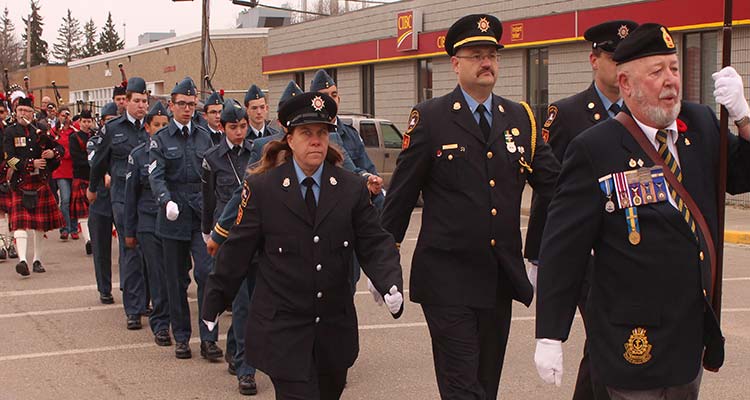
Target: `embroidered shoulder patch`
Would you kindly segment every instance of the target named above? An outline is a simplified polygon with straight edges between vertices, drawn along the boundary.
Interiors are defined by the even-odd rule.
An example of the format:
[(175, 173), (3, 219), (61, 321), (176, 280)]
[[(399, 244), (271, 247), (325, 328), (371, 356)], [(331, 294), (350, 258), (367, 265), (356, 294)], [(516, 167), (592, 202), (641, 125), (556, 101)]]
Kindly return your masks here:
[(544, 128), (548, 128), (552, 125), (556, 118), (558, 114), (558, 110), (557, 106), (553, 105), (552, 105), (548, 107), (548, 118), (545, 122), (544, 124)]
[(418, 111), (416, 110), (412, 110), (409, 117), (408, 122), (407, 128), (405, 134), (409, 134), (415, 129), (418, 124), (420, 119), (420, 115)]
[(151, 174), (156, 167), (157, 165), (157, 161), (155, 160), (151, 162), (148, 167), (148, 173)]

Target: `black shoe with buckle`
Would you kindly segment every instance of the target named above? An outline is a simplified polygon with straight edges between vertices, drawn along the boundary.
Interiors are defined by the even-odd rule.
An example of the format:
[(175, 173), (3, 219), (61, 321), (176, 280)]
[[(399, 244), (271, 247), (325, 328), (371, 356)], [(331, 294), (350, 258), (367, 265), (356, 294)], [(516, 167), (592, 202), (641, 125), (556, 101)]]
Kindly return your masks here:
[(46, 272), (40, 261), (37, 260), (33, 262), (32, 267), (33, 272), (38, 273), (42, 273)]
[(102, 304), (114, 304), (115, 302), (113, 296), (109, 293), (100, 293), (99, 299)]
[(155, 343), (159, 346), (171, 346), (172, 344), (171, 338), (169, 334), (169, 331), (165, 329), (166, 330), (160, 330), (155, 333), (154, 338)]
[(3, 247), (0, 247), (0, 260), (4, 260), (8, 258), (7, 254), (7, 250)]
[(90, 240), (85, 242), (85, 249), (86, 255), (91, 255), (92, 253), (92, 246)]
[(190, 359), (192, 356), (191, 350), (188, 343), (186, 342), (176, 342), (175, 350), (175, 354), (176, 358), (181, 359)]
[(208, 360), (213, 361), (220, 360), (223, 356), (223, 351), (217, 346), (215, 342), (211, 341), (202, 341), (200, 347), (200, 353), (202, 357)]
[(130, 330), (138, 330), (142, 328), (141, 320), (141, 316), (136, 314), (137, 315), (128, 315), (127, 318), (127, 329)]
[(257, 390), (257, 385), (253, 374), (250, 374), (239, 377), (238, 387), (239, 391), (242, 395), (256, 395), (258, 391)]
[(23, 276), (29, 276), (30, 274), (28, 266), (26, 261), (20, 261), (16, 266), (16, 272)]

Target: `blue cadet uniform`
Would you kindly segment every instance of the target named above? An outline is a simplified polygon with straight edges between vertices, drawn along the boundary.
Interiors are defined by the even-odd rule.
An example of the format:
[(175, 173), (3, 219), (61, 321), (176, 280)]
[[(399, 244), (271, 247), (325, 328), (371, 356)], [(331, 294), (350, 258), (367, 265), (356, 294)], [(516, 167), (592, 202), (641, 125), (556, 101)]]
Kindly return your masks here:
[[(156, 220), (159, 207), (151, 190), (149, 179), (149, 167), (150, 163), (149, 150), (149, 142), (140, 144), (134, 148), (129, 157), (126, 178), (125, 203), (125, 218), (124, 229), (126, 238), (137, 238), (137, 242), (144, 256), (145, 267), (153, 309), (149, 319), (149, 323), (157, 344), (165, 346), (172, 344), (169, 335), (169, 307), (163, 259), (163, 251), (161, 239), (155, 234)], [(161, 102), (156, 102), (151, 108), (146, 118), (167, 114), (166, 109)]]
[[(203, 119), (200, 125), (209, 131), (213, 145), (220, 144), (224, 136), (223, 132), (213, 130), (209, 125), (207, 120)], [(217, 92), (213, 92), (207, 99), (203, 110), (207, 112), (208, 105), (223, 105), (224, 101), (223, 98), (222, 93)]]
[[(177, 345), (175, 351), (178, 358), (191, 358), (188, 342), (191, 335), (190, 312), (187, 299), (187, 290), (190, 282), (189, 271), (189, 259), (191, 255), (194, 262), (194, 276), (197, 286), (199, 311), (202, 306), (204, 284), (213, 263), (201, 235), (201, 219), (202, 207), (201, 166), (204, 155), (213, 146), (208, 132), (190, 120), (184, 126), (173, 118), (168, 125), (153, 136), (149, 146), (150, 163), (148, 168), (151, 188), (159, 206), (156, 223), (156, 233), (162, 240), (172, 328)], [(201, 342), (201, 355), (211, 359), (221, 358), (222, 352), (215, 345), (218, 335), (216, 330), (210, 333), (203, 322), (199, 323)], [(185, 78), (175, 86), (171, 93), (193, 96), (197, 93), (191, 78)], [(168, 220), (166, 209), (171, 205), (177, 205), (179, 215), (173, 220)]]
[[(128, 319), (128, 329), (140, 329), (140, 315), (145, 313), (147, 306), (142, 261), (142, 255), (139, 248), (130, 249), (125, 246), (124, 221), (125, 179), (127, 171), (127, 162), (130, 152), (138, 145), (147, 141), (147, 135), (143, 127), (143, 121), (137, 120), (126, 111), (123, 115), (106, 123), (101, 132), (102, 140), (92, 158), (90, 184), (89, 191), (97, 192), (105, 174), (109, 173), (111, 180), (110, 191), (114, 221), (118, 233), (120, 280), (120, 289), (123, 293), (123, 303)], [(135, 93), (147, 93), (145, 81), (138, 77), (131, 77), (128, 82), (127, 91)]]
[[(203, 206), (202, 229), (204, 233), (209, 233), (220, 215), (226, 204), (230, 200), (235, 189), (241, 187), (242, 178), (251, 155), (250, 151), (254, 144), (246, 136), (241, 143), (234, 145), (226, 138), (206, 152), (203, 162)], [(227, 359), (230, 364), (230, 369), (234, 368), (240, 384), (239, 391), (244, 394), (257, 394), (257, 387), (254, 379), (255, 369), (244, 360), (245, 348), (245, 327), (249, 310), (249, 304), (255, 284), (255, 274), (252, 273), (243, 278), (243, 282), (232, 304), (232, 324), (227, 333)], [(238, 102), (229, 98), (223, 105), (221, 120), (223, 124), (240, 122), (247, 119), (247, 112)]]
[[(101, 181), (97, 190), (97, 200), (89, 205), (89, 226), (91, 238), (92, 252), (97, 288), (100, 294), (100, 301), (105, 304), (110, 304), (114, 302), (111, 292), (111, 281), (112, 277), (111, 264), (112, 230), (113, 223), (112, 208), (109, 190)], [(86, 148), (90, 165), (102, 141), (101, 131), (97, 130), (87, 141)], [(114, 102), (109, 102), (101, 110), (100, 116), (117, 115), (117, 108)]]
[[(265, 121), (264, 127), (261, 131), (257, 133), (252, 126), (248, 126), (247, 135), (249, 139), (254, 140), (264, 137), (270, 136), (281, 133), (275, 128), (269, 126), (269, 121)], [(257, 85), (253, 84), (247, 91), (244, 98), (244, 104), (246, 108), (247, 108), (250, 101), (265, 98), (265, 95), (261, 89)]]

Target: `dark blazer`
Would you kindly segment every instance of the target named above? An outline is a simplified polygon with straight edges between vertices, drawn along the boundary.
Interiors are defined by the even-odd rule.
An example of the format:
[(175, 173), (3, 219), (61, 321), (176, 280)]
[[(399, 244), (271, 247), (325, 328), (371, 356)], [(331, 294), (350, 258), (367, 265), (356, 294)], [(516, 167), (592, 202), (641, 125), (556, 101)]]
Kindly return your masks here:
[[(630, 160), (643, 160), (645, 166), (654, 165), (625, 128), (617, 120), (608, 120), (591, 128), (572, 140), (566, 154), (555, 195), (551, 203), (542, 241), (538, 286), (536, 333), (538, 338), (567, 339), (592, 248), (595, 252), (590, 292), (587, 300), (585, 322), (592, 372), (597, 381), (609, 386), (638, 390), (686, 384), (695, 378), (701, 365), (705, 334), (719, 329), (712, 312), (707, 312), (711, 286), (710, 262), (705, 240), (697, 240), (678, 210), (667, 201), (637, 207), (641, 238), (638, 245), (629, 244), (625, 210), (605, 211), (606, 198), (597, 179), (608, 174), (631, 169)], [(715, 237), (717, 230), (716, 188), (715, 179), (718, 161), (719, 129), (713, 110), (701, 105), (683, 103), (679, 117), (689, 128), (676, 140), (684, 186), (695, 200)], [(728, 192), (737, 193), (750, 190), (750, 143), (729, 135)], [(650, 346), (650, 360), (641, 364), (630, 363), (624, 356), (627, 344), (637, 328), (643, 328)]]
[[(550, 197), (559, 171), (559, 164), (537, 130), (535, 135), (536, 147), (534, 159), (530, 162), (532, 133), (530, 116), (520, 104), (493, 94), (491, 113), (493, 117), (490, 137), (487, 143), (458, 86), (452, 93), (418, 104), (412, 111), (403, 149), (398, 158), (383, 212), (383, 225), (399, 242), (403, 241), (413, 208), (421, 190), (424, 201), (422, 224), (412, 263), (410, 294), (411, 300), (419, 303), (441, 305), (461, 305), (490, 308), (495, 306), (500, 279), (509, 281), (513, 290), (512, 297), (528, 306), (533, 296), (532, 287), (527, 277), (521, 252), (520, 207), (524, 186), (528, 182), (537, 190)], [(506, 146), (505, 132), (513, 139), (516, 149), (511, 152)], [(521, 165), (529, 162), (533, 173)]]
[[(350, 283), (354, 250), (362, 263), (362, 267), (377, 289), (384, 294), (395, 284), (403, 294), (403, 284), (399, 257), (392, 236), (382, 228), (368, 192), (360, 177), (327, 163), (323, 167), (320, 192), (315, 221), (310, 220), (292, 162), (288, 162), (265, 173), (247, 176), (243, 184), (242, 213), (217, 254), (215, 268), (208, 278), (203, 303), (202, 319), (213, 321), (232, 302), (244, 278), (253, 266), (259, 264), (246, 333), (246, 357), (249, 363), (272, 377), (289, 380), (306, 380), (310, 375), (313, 356), (318, 372), (346, 369), (353, 364), (358, 354), (358, 328)], [(250, 264), (257, 251), (259, 263)]]
[[(571, 140), (587, 129), (602, 121), (609, 119), (609, 113), (605, 110), (593, 82), (586, 90), (552, 104), (548, 107), (548, 118), (542, 129), (555, 157), (562, 163), (565, 152)], [(538, 260), (540, 243), (547, 215), (547, 209), (552, 197), (542, 197), (535, 190), (532, 199), (524, 251), (524, 257), (531, 260)]]
[(216, 222), (236, 189), (241, 186), (241, 181), (244, 176), (251, 154), (253, 143), (248, 139), (244, 139), (242, 143), (243, 148), (241, 153), (237, 157), (232, 153), (226, 140), (221, 141), (206, 152), (202, 166), (202, 181), (203, 207), (201, 224), (203, 233), (210, 233)]
[(128, 168), (126, 176), (125, 204), (124, 209), (125, 216), (124, 221), (124, 230), (126, 237), (136, 237), (138, 233), (155, 233), (156, 219), (159, 207), (151, 190), (149, 179), (149, 167), (150, 161), (149, 148), (150, 140), (149, 142), (140, 144), (133, 149), (128, 160)]

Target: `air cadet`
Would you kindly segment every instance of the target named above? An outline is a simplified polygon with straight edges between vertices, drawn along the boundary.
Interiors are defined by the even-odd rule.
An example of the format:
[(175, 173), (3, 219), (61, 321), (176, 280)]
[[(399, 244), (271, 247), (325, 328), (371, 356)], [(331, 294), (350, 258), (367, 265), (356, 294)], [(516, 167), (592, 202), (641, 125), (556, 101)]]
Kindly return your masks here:
[(127, 82), (123, 82), (123, 84), (115, 86), (113, 89), (112, 102), (115, 104), (116, 108), (117, 115), (121, 115), (125, 113), (127, 102)]
[[(189, 340), (191, 335), (190, 312), (187, 299), (187, 291), (189, 283), (190, 255), (194, 263), (194, 276), (197, 286), (199, 312), (202, 307), (204, 285), (212, 266), (212, 260), (208, 253), (201, 235), (202, 190), (201, 183), (201, 168), (203, 157), (212, 146), (210, 135), (205, 129), (197, 125), (191, 118), (197, 104), (196, 89), (192, 79), (186, 77), (175, 86), (171, 93), (170, 107), (174, 117), (168, 125), (153, 136), (150, 143), (149, 183), (159, 206), (156, 224), (156, 235), (162, 239), (171, 325), (176, 343), (175, 356), (181, 359), (192, 358)], [(221, 359), (223, 352), (216, 344), (218, 331), (209, 332), (204, 323), (199, 322), (201, 356), (211, 361)]]
[(220, 120), (223, 104), (223, 91), (219, 92), (213, 92), (206, 101), (203, 109), (205, 114), (205, 118), (206, 123), (202, 126), (208, 130), (211, 136), (212, 142), (215, 145), (221, 143), (223, 136), (221, 129)]
[[(126, 246), (132, 249), (139, 245), (144, 257), (149, 291), (153, 309), (149, 316), (149, 324), (153, 334), (155, 343), (160, 346), (171, 346), (172, 342), (169, 333), (169, 327), (170, 323), (168, 297), (163, 260), (164, 254), (161, 239), (155, 235), (156, 219), (159, 207), (154, 198), (149, 181), (149, 141), (135, 146), (128, 159), (128, 168), (126, 176), (125, 201), (125, 214), (124, 229)], [(156, 101), (144, 118), (144, 128), (151, 138), (159, 130), (168, 125), (169, 120), (166, 109), (161, 102)]]
[[(203, 203), (202, 228), (204, 239), (208, 241), (208, 234), (236, 188), (240, 187), (253, 145), (252, 141), (246, 137), (248, 122), (248, 118), (245, 108), (233, 99), (228, 99), (224, 104), (220, 119), (222, 129), (225, 133), (225, 139), (206, 152), (203, 162)], [(227, 358), (230, 372), (238, 377), (240, 394), (253, 395), (257, 393), (257, 386), (255, 380), (255, 369), (244, 360), (245, 346), (245, 326), (248, 314), (248, 307), (255, 283), (254, 274), (243, 278), (243, 282), (232, 304), (232, 324), (227, 333)]]
[(79, 123), (80, 129), (70, 134), (69, 141), (69, 149), (73, 167), (73, 176), (70, 206), (70, 218), (78, 221), (85, 244), (85, 251), (87, 255), (92, 254), (89, 226), (88, 222), (89, 214), (89, 205), (85, 190), (89, 187), (90, 167), (88, 161), (88, 156), (86, 148), (86, 144), (94, 132), (92, 129), (94, 122), (90, 110), (86, 109), (80, 113)]
[[(720, 151), (718, 123), (713, 108), (681, 101), (681, 84), (677, 48), (668, 29), (660, 24), (643, 23), (618, 45), (613, 56), (624, 107), (616, 117), (596, 125), (573, 139), (566, 152), (556, 191), (549, 207), (541, 247), (536, 322), (537, 349), (534, 358), (539, 374), (545, 382), (559, 384), (562, 379), (562, 341), (567, 340), (592, 249), (595, 253), (586, 308), (586, 328), (593, 381), (606, 385), (611, 399), (697, 399), (703, 369), (718, 370), (724, 361), (724, 340), (711, 304), (716, 276), (714, 243), (718, 227), (716, 181)], [(750, 129), (740, 130), (740, 136), (728, 134), (727, 191), (731, 193), (750, 192)], [(735, 80), (725, 88), (732, 99), (743, 99), (744, 86)], [(748, 118), (749, 108), (730, 112), (731, 119)]]
[[(96, 201), (89, 204), (89, 225), (91, 237), (91, 243), (95, 275), (100, 302), (104, 304), (114, 304), (114, 299), (111, 293), (111, 279), (112, 275), (111, 267), (112, 229), (113, 223), (112, 208), (110, 195), (111, 177), (106, 172), (98, 187)], [(86, 148), (90, 165), (103, 140), (101, 129), (97, 129), (87, 142)], [(111, 120), (118, 117), (116, 103), (110, 102), (101, 107), (100, 120), (102, 126)]]
[[(542, 129), (543, 138), (550, 146), (556, 158), (561, 162), (571, 140), (579, 134), (597, 123), (614, 117), (619, 111), (623, 103), (617, 82), (616, 65), (612, 59), (616, 46), (638, 26), (636, 22), (625, 20), (615, 20), (602, 23), (587, 29), (584, 34), (584, 38), (591, 43), (592, 48), (589, 59), (593, 72), (594, 82), (584, 91), (551, 104), (548, 108), (548, 117)], [(530, 260), (529, 274), (532, 284), (536, 285), (539, 248), (550, 199), (540, 197), (535, 193), (532, 198), (530, 216), (525, 244), (525, 258)], [(596, 398), (607, 399), (606, 387), (592, 383), (588, 362), (588, 352), (584, 346), (584, 354), (580, 364), (573, 398), (582, 400)], [(581, 298), (578, 304), (581, 314), (585, 316), (585, 304), (588, 291), (588, 279), (582, 286)]]
[[(278, 399), (338, 399), (344, 387), (348, 369), (356, 359), (358, 351), (358, 328), (350, 287), (352, 252), (355, 248), (363, 259), (365, 270), (383, 295), (394, 318), (398, 318), (403, 310), (402, 281), (398, 255), (392, 237), (383, 230), (367, 189), (360, 178), (336, 166), (344, 159), (336, 148), (329, 146), (328, 135), (334, 128), (332, 121), (336, 114), (336, 102), (322, 93), (303, 93), (284, 103), (278, 117), (289, 132), (282, 140), (269, 143), (260, 164), (244, 181), (238, 221), (218, 254), (216, 268), (209, 276), (202, 318), (213, 326), (219, 315), (234, 298), (244, 277), (257, 268), (257, 284), (252, 300), (247, 328), (247, 360), (270, 376)], [(257, 267), (251, 263), (257, 251), (259, 255)]]
[(540, 193), (551, 195), (559, 170), (559, 164), (536, 128), (532, 111), (526, 103), (517, 103), (492, 93), (497, 77), (502, 24), (492, 15), (480, 14), (462, 17), (451, 26), (446, 37), (445, 48), (458, 79), (458, 85), (453, 92), (416, 105), (411, 112), (383, 212), (383, 225), (400, 243), (404, 238), (412, 211), (421, 190), (424, 201), (422, 226), (414, 254), (410, 284), (410, 299), (422, 305), (432, 340), (435, 368), (440, 395), (446, 399), (496, 399), (511, 319), (511, 303), (514, 299), (528, 306), (532, 301), (533, 290), (526, 274), (521, 251), (520, 216), (521, 195), (527, 182)]
[(13, 171), (10, 181), (11, 189), (10, 230), (14, 232), (20, 260), (16, 266), (16, 272), (23, 276), (30, 275), (27, 260), (27, 249), (28, 231), (32, 231), (34, 244), (33, 271), (37, 273), (45, 272), (42, 262), (43, 236), (46, 231), (63, 227), (64, 221), (49, 185), (50, 174), (58, 166), (65, 149), (42, 129), (37, 126), (33, 120), (33, 101), (29, 98), (20, 98), (16, 107), (17, 122), (4, 130), (3, 147), (8, 167)]
[(147, 141), (147, 135), (143, 128), (143, 120), (148, 108), (148, 96), (145, 81), (139, 77), (132, 77), (128, 80), (126, 97), (127, 101), (125, 111), (121, 116), (106, 123), (101, 132), (102, 141), (96, 150), (92, 159), (90, 185), (86, 194), (92, 204), (96, 199), (99, 186), (107, 172), (111, 176), (110, 195), (114, 223), (118, 233), (120, 282), (120, 289), (123, 294), (123, 304), (127, 318), (127, 329), (132, 330), (141, 329), (141, 315), (146, 312), (147, 305), (141, 253), (139, 248), (128, 248), (125, 243), (124, 220), (125, 183), (128, 156), (134, 147)]
[(247, 91), (244, 98), (244, 103), (247, 110), (250, 125), (247, 133), (249, 138), (253, 140), (263, 137), (280, 133), (276, 128), (269, 126), (268, 115), (269, 110), (265, 94), (257, 85), (253, 84)]

